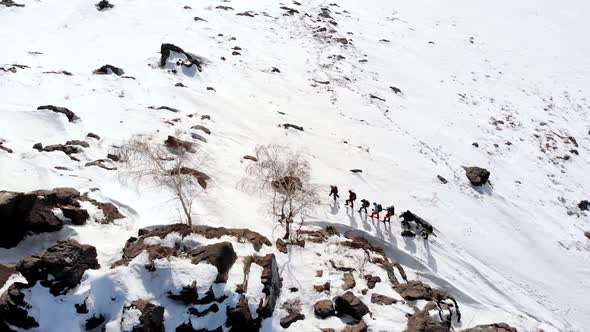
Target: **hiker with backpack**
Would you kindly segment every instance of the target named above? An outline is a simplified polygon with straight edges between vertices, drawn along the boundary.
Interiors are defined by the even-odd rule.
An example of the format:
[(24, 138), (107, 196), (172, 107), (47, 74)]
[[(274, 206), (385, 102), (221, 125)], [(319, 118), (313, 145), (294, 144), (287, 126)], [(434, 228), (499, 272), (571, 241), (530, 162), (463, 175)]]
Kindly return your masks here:
[(420, 233), (422, 238), (425, 240), (428, 240), (429, 235), (432, 234), (433, 234), (433, 227), (429, 224), (424, 224), (426, 225), (422, 225), (422, 229)]
[(345, 201), (345, 205), (348, 206), (350, 203), (350, 207), (353, 208), (354, 208), (354, 202), (356, 199), (357, 198), (356, 193), (355, 193), (351, 190), (349, 190), (349, 198)]
[(373, 208), (372, 213), (370, 216), (372, 219), (375, 215), (377, 218), (377, 220), (381, 220), (380, 219), (379, 213), (383, 211), (382, 205), (375, 202), (373, 204)]
[(338, 190), (337, 186), (333, 185), (331, 185), (330, 188), (331, 188), (329, 196), (333, 196), (334, 202), (336, 202), (336, 200), (338, 197), (339, 199)]
[(391, 216), (393, 216), (395, 211), (395, 209), (393, 205), (386, 209), (386, 214), (383, 220), (383, 222), (390, 222)]
[(358, 211), (358, 212), (360, 215), (361, 211), (364, 211), (366, 215), (367, 213), (367, 209), (370, 205), (370, 202), (368, 200), (364, 199), (362, 199), (361, 202), (361, 206)]

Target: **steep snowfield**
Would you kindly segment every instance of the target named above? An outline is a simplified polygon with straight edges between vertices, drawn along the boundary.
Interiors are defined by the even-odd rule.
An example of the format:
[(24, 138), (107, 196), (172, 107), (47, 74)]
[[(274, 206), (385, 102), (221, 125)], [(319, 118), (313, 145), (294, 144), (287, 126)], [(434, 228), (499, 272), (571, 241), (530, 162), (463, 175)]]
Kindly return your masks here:
[[(258, 145), (275, 142), (303, 149), (312, 166), (314, 182), (326, 187), (325, 204), (306, 220), (309, 226), (337, 225), (339, 230), (357, 232), (379, 243), (414, 276), (450, 292), (462, 306), (464, 327), (503, 320), (525, 331), (584, 331), (590, 322), (590, 259), (588, 215), (577, 208), (578, 201), (590, 197), (590, 99), (590, 43), (586, 35), (590, 27), (585, 15), (590, 9), (589, 2), (513, 1), (355, 1), (351, 0), (301, 1), (302, 5), (284, 4), (301, 12), (289, 17), (276, 1), (113, 1), (114, 8), (100, 13), (90, 1), (23, 1), (25, 8), (0, 6), (0, 65), (20, 64), (30, 66), (15, 73), (0, 71), (0, 136), (14, 153), (0, 152), (0, 190), (24, 191), (67, 186), (83, 191), (100, 188), (90, 196), (115, 203), (127, 217), (110, 225), (70, 226), (59, 232), (28, 237), (15, 249), (0, 249), (0, 263), (14, 262), (51, 245), (58, 238), (72, 237), (97, 247), (102, 270), (91, 272), (79, 292), (107, 273), (107, 265), (119, 259), (122, 246), (140, 227), (178, 222), (177, 208), (169, 195), (155, 187), (136, 188), (120, 180), (119, 173), (83, 164), (105, 157), (110, 148), (137, 134), (156, 134), (160, 139), (202, 123), (213, 132), (201, 146), (209, 158), (203, 170), (214, 178), (214, 184), (196, 200), (197, 224), (253, 229), (273, 241), (283, 233), (265, 213), (261, 200), (239, 186), (247, 160), (241, 159)], [(398, 213), (409, 209), (432, 223), (438, 236), (427, 241), (401, 238), (399, 223), (383, 224), (331, 203), (327, 198), (329, 184), (338, 184), (342, 198), (350, 187), (362, 198), (395, 205)], [(160, 44), (173, 43), (210, 61), (194, 78), (158, 68)], [(284, 283), (311, 285), (315, 271), (313, 249), (293, 249), (288, 257), (278, 257)], [(85, 138), (90, 131), (99, 135), (76, 163), (60, 152), (38, 152), (31, 147), (39, 141), (45, 145)], [(402, 331), (405, 325), (404, 311), (399, 308), (374, 314), (381, 317), (368, 325), (372, 331)], [(492, 185), (476, 191), (466, 180), (462, 166), (478, 166), (490, 169)], [(315, 21), (322, 7), (330, 8), (337, 33), (316, 32), (329, 23)], [(92, 71), (108, 63), (122, 68), (133, 80), (111, 75), (92, 75)], [(48, 104), (67, 107), (80, 117), (71, 124), (64, 115), (35, 109)], [(311, 310), (307, 320), (292, 325), (302, 331), (318, 329)], [(163, 105), (179, 109), (179, 114), (147, 107)], [(310, 293), (303, 306), (308, 310), (318, 298)], [(301, 125), (304, 132), (279, 127), (284, 123)], [(255, 11), (256, 17), (236, 16), (236, 12)], [(266, 328), (280, 330), (277, 317)], [(67, 70), (72, 76), (42, 72)], [(346, 46), (329, 36), (348, 39)], [(232, 6), (234, 10), (215, 9), (218, 5)], [(398, 87), (404, 94), (395, 94), (389, 86)], [(71, 171), (56, 170), (54, 166), (67, 166)], [(128, 290), (135, 297), (145, 290)], [(232, 55), (234, 46), (240, 46), (239, 55)], [(43, 302), (49, 293), (35, 295)], [(440, 184), (437, 174), (450, 181)], [(54, 313), (66, 318), (73, 313)], [(164, 123), (179, 117), (181, 122)], [(337, 249), (327, 253), (337, 257)], [(111, 278), (125, 280), (123, 274)]]

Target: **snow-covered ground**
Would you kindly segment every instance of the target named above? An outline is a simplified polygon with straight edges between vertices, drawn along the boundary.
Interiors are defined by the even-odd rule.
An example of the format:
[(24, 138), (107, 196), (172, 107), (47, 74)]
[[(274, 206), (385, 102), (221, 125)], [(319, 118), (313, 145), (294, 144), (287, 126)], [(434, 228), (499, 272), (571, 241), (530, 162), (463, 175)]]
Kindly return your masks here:
[[(111, 1), (116, 7), (100, 12), (88, 1), (22, 0), (26, 7), (0, 7), (0, 67), (17, 64), (29, 66), (14, 72), (0, 70), (0, 137), (13, 154), (0, 150), (0, 190), (24, 191), (69, 186), (82, 192), (98, 187), (91, 197), (115, 203), (127, 218), (108, 225), (69, 226), (60, 232), (27, 237), (16, 249), (0, 249), (0, 263), (13, 263), (54, 243), (57, 238), (71, 237), (97, 247), (102, 270), (89, 272), (76, 293), (101, 292), (99, 279), (124, 282), (132, 271), (107, 268), (118, 259), (126, 240), (144, 226), (178, 222), (179, 215), (170, 195), (155, 186), (135, 187), (122, 180), (119, 172), (83, 165), (100, 158), (134, 134), (151, 134), (164, 141), (169, 134), (190, 139), (191, 127), (202, 123), (213, 132), (200, 145), (208, 160), (203, 169), (214, 182), (195, 202), (196, 224), (248, 228), (275, 240), (283, 231), (266, 215), (262, 200), (239, 186), (247, 160), (257, 144), (279, 143), (303, 150), (312, 165), (313, 181), (326, 189), (323, 205), (306, 220), (308, 226), (336, 225), (339, 230), (357, 232), (383, 246), (389, 257), (400, 262), (411, 275), (450, 292), (462, 306), (463, 328), (502, 320), (524, 331), (584, 331), (590, 323), (590, 243), (583, 233), (590, 229), (588, 213), (578, 210), (577, 203), (590, 197), (590, 99), (590, 42), (587, 37), (590, 2), (578, 0), (562, 3), (551, 1), (407, 1), (301, 0), (301, 5), (271, 1)], [(334, 206), (327, 197), (330, 184), (339, 185), (342, 198), (350, 187), (362, 198), (414, 212), (434, 225), (438, 236), (426, 241), (401, 238), (399, 223), (384, 224), (361, 216), (340, 204)], [(277, 256), (284, 281), (283, 300), (290, 299), (286, 286), (315, 284), (314, 247), (293, 248), (288, 256)], [(172, 43), (209, 60), (194, 76), (159, 69), (161, 43)], [(61, 152), (38, 152), (31, 147), (36, 143), (57, 144), (84, 138), (89, 131), (100, 135), (100, 140), (87, 139), (90, 145), (75, 162)], [(370, 330), (403, 330), (406, 321), (402, 307), (374, 315), (381, 317), (369, 324)], [(466, 180), (462, 166), (478, 166), (490, 169), (492, 185), (476, 190)], [(308, 319), (292, 325), (302, 331), (324, 326), (311, 319), (317, 294), (301, 296)], [(61, 114), (36, 109), (40, 105), (66, 106), (81, 119), (73, 123)], [(120, 67), (134, 79), (91, 73), (106, 63)], [(39, 303), (58, 301), (40, 287), (33, 292)], [(156, 290), (132, 289), (125, 299), (132, 300), (146, 292), (157, 298)], [(70, 317), (51, 312), (39, 321), (54, 327), (54, 317)], [(285, 122), (303, 126), (304, 132), (281, 127)], [(280, 331), (278, 316), (264, 326)], [(340, 253), (326, 244), (325, 252), (336, 259)], [(177, 113), (148, 108), (166, 106), (181, 110)], [(317, 17), (327, 7), (332, 19)], [(282, 5), (299, 10), (288, 16)], [(72, 76), (44, 72), (68, 70)], [(255, 17), (235, 15), (250, 10)], [(442, 185), (437, 174), (450, 181)], [(183, 280), (167, 280), (181, 286)], [(169, 321), (169, 328), (182, 321)]]

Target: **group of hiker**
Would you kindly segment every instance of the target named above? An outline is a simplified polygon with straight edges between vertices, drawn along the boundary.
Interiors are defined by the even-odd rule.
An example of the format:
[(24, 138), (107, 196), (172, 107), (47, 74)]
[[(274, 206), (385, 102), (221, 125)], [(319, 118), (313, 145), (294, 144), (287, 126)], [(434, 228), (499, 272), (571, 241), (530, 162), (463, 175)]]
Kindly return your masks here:
[[(410, 228), (410, 221), (414, 221), (421, 229), (420, 234), (423, 239), (428, 240), (429, 235), (433, 233), (433, 229), (432, 226), (410, 212), (408, 211), (401, 215), (402, 219), (402, 226), (405, 228)], [(369, 218), (376, 218), (379, 222), (380, 218), (380, 214), (384, 210), (382, 205), (376, 202), (373, 202), (373, 207)], [(351, 190), (348, 190), (349, 197), (345, 202), (345, 206), (350, 206), (350, 208), (354, 209), (354, 202), (356, 201), (357, 197), (356, 193)], [(392, 205), (385, 209), (385, 215), (382, 222), (391, 222), (391, 218), (395, 212), (395, 207)], [(358, 211), (359, 215), (363, 212), (368, 216), (368, 212), (367, 208), (372, 204), (367, 199), (363, 199), (360, 201), (361, 205)], [(338, 187), (331, 184), (329, 197), (333, 197), (335, 203), (338, 197), (340, 197), (338, 193)]]

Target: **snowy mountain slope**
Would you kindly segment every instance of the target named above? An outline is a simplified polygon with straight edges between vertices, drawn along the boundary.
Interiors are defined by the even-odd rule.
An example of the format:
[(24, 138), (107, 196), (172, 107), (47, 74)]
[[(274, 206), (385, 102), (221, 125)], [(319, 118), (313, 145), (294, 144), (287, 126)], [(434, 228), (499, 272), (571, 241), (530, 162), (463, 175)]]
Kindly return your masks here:
[[(139, 1), (114, 2), (115, 8), (100, 13), (90, 2), (29, 2), (22, 8), (0, 6), (0, 39), (5, 46), (0, 64), (23, 64), (30, 67), (0, 74), (0, 136), (14, 153), (0, 151), (1, 189), (20, 191), (69, 186), (85, 191), (98, 186), (92, 197), (115, 202), (127, 217), (111, 225), (88, 224), (25, 239), (16, 249), (0, 249), (1, 262), (15, 262), (50, 245), (55, 239), (73, 235), (82, 242), (96, 246), (103, 267), (119, 259), (124, 242), (141, 227), (177, 222), (176, 205), (158, 188), (135, 188), (119, 181), (119, 173), (82, 165), (105, 156), (111, 147), (136, 134), (157, 134), (160, 138), (204, 123), (213, 132), (202, 147), (210, 157), (205, 169), (214, 179), (214, 185), (198, 198), (195, 214), (199, 224), (250, 228), (273, 240), (283, 235), (265, 214), (261, 201), (238, 186), (244, 172), (243, 155), (251, 153), (255, 145), (276, 142), (304, 149), (312, 165), (314, 181), (322, 185), (337, 184), (343, 193), (351, 187), (362, 197), (415, 212), (435, 225), (438, 236), (429, 242), (402, 239), (399, 224), (385, 225), (327, 202), (308, 219), (309, 226), (338, 225), (338, 229), (358, 232), (384, 246), (388, 256), (399, 261), (413, 275), (451, 292), (462, 305), (464, 327), (501, 320), (525, 330), (583, 331), (590, 319), (584, 300), (590, 292), (588, 261), (588, 217), (575, 206), (589, 195), (588, 175), (590, 134), (588, 93), (590, 45), (582, 33), (589, 28), (582, 15), (589, 5), (579, 0), (568, 6), (539, 1), (482, 3), (455, 0), (450, 3), (373, 1), (369, 4), (355, 1), (303, 1), (301, 6), (284, 3), (300, 12), (291, 16), (275, 1), (189, 2), (167, 1), (147, 4)], [(170, 42), (211, 61), (194, 77), (170, 74), (158, 67), (160, 44)], [(31, 148), (35, 143), (54, 144), (85, 137), (89, 131), (101, 135), (101, 141), (91, 141), (81, 163), (73, 161), (60, 152), (40, 153)], [(284, 280), (309, 283), (309, 252), (302, 252), (300, 258), (280, 259), (280, 265), (295, 272)], [(469, 185), (461, 166), (484, 166), (492, 172), (492, 187), (479, 192)], [(63, 115), (35, 110), (46, 103), (70, 108), (81, 120), (70, 124)], [(109, 62), (136, 79), (92, 75), (92, 71)], [(316, 16), (326, 7), (338, 26)], [(147, 108), (163, 105), (179, 109), (180, 114)], [(278, 127), (285, 122), (303, 126), (304, 132)], [(42, 73), (61, 70), (72, 72), (72, 76)], [(258, 14), (253, 17), (235, 15), (248, 9)], [(436, 179), (438, 173), (450, 181), (445, 186)], [(66, 166), (73, 171), (57, 171), (53, 166)], [(308, 320), (300, 329), (317, 327)], [(397, 320), (402, 331), (405, 321), (402, 314)], [(404, 94), (395, 94), (389, 86), (400, 88)], [(211, 115), (211, 121), (199, 120), (202, 114)], [(355, 168), (364, 170), (358, 176), (348, 170)], [(232, 6), (234, 10), (216, 9), (220, 5)], [(164, 122), (177, 118), (183, 119), (173, 125)], [(369, 325), (376, 331), (388, 328)], [(237, 45), (240, 55), (231, 55)], [(344, 45), (335, 38), (349, 39)], [(181, 81), (187, 88), (173, 86)]]

